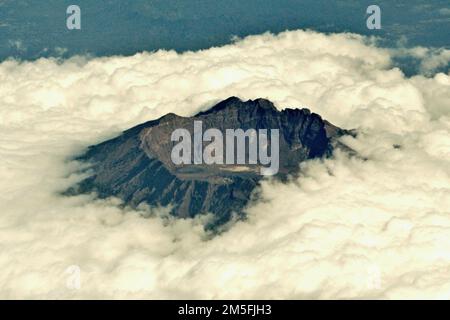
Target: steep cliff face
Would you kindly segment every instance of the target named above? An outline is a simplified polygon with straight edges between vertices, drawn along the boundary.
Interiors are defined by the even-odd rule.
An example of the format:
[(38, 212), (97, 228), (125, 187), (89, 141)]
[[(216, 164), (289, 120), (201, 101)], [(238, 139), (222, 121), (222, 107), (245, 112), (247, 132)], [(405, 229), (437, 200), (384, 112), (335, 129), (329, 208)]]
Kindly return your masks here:
[[(331, 155), (334, 140), (346, 132), (323, 120), (320, 116), (305, 109), (285, 109), (279, 112), (270, 101), (263, 99), (251, 100), (244, 102), (234, 96), (219, 103), (210, 109), (191, 117), (181, 117), (174, 114), (169, 114), (159, 119), (142, 124), (126, 131), (121, 135), (113, 139), (91, 147), (78, 159), (92, 164), (93, 175), (72, 188), (69, 193), (85, 193), (95, 191), (100, 198), (115, 196), (123, 199), (126, 204), (136, 206), (143, 202), (153, 205), (172, 206), (172, 214), (179, 217), (192, 217), (199, 214), (211, 213), (215, 216), (212, 225), (219, 225), (228, 221), (233, 213), (242, 216), (242, 210), (250, 200), (253, 191), (263, 177), (260, 175), (262, 164), (234, 163), (194, 164), (194, 152), (192, 152), (190, 164), (174, 164), (171, 155), (176, 141), (172, 141), (171, 136), (175, 130), (183, 128), (193, 136), (199, 133), (194, 130), (194, 122), (202, 122), (202, 133), (211, 127), (225, 133), (227, 129), (257, 130), (266, 129), (279, 131), (279, 165), (277, 177), (282, 178), (297, 172), (300, 162), (309, 159)], [(245, 159), (249, 159), (249, 149), (247, 144)], [(202, 148), (212, 142), (201, 141)], [(269, 140), (267, 145), (268, 149), (273, 141)]]

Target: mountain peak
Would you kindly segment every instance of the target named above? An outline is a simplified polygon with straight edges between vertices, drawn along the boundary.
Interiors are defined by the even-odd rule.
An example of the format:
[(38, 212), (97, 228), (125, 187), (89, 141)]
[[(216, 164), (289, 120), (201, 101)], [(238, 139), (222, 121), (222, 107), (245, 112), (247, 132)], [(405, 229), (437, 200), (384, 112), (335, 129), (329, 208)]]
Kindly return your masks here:
[(218, 103), (212, 107), (205, 111), (199, 113), (195, 116), (204, 115), (234, 108), (259, 109), (277, 111), (276, 107), (274, 105), (271, 101), (266, 99), (260, 98), (254, 100), (250, 100), (244, 101), (239, 98), (235, 96), (232, 96)]
[[(264, 177), (260, 173), (267, 169), (267, 163), (251, 161), (250, 136), (244, 136), (243, 151), (236, 144), (230, 149), (223, 144), (229, 143), (227, 134), (230, 129), (235, 135), (239, 128), (243, 134), (277, 131), (277, 149), (273, 149), (274, 139), (270, 133), (271, 140), (267, 140), (265, 145), (267, 156), (273, 159), (275, 150), (277, 158), (276, 177), (281, 178), (297, 173), (300, 163), (309, 159), (329, 156), (333, 148), (335, 139), (347, 132), (332, 125), (307, 109), (286, 109), (279, 112), (272, 102), (266, 99), (260, 99), (244, 101), (236, 97), (231, 97), (192, 117), (181, 117), (172, 113), (166, 115), (155, 121), (150, 121), (130, 129), (118, 137), (89, 148), (87, 152), (78, 159), (92, 164), (92, 175), (71, 189), (69, 193), (75, 194), (96, 191), (99, 197), (115, 196), (121, 198), (127, 205), (136, 206), (142, 203), (157, 206), (172, 205), (172, 215), (180, 217), (192, 217), (199, 214), (212, 213), (214, 217), (212, 227), (228, 222), (233, 212), (243, 217), (243, 210), (250, 200), (253, 191)], [(183, 135), (200, 143), (191, 148), (191, 141), (188, 141), (188, 149), (182, 151), (184, 161), (180, 163), (174, 162), (173, 153), (175, 146), (182, 142), (173, 140), (173, 133), (182, 130)], [(218, 143), (223, 149), (223, 154), (213, 151), (216, 161), (211, 163), (204, 158), (205, 150), (213, 144), (211, 139), (207, 139), (203, 134), (213, 128), (215, 133), (214, 143)], [(227, 155), (231, 151), (233, 155), (233, 162), (229, 163)], [(201, 151), (200, 160), (195, 157), (198, 147)], [(241, 160), (235, 161), (237, 152), (237, 160), (241, 151)], [(262, 143), (260, 134), (256, 142)], [(254, 155), (261, 156), (261, 150)]]

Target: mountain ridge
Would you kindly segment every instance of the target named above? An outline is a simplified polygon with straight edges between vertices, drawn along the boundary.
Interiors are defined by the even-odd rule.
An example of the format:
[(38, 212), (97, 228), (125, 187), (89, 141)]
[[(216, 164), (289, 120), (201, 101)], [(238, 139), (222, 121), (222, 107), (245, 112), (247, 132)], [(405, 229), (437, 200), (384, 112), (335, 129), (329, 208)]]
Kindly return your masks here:
[[(193, 125), (195, 121), (201, 122), (205, 129), (212, 128), (224, 131), (228, 129), (260, 129), (279, 130), (279, 171), (274, 177), (282, 179), (297, 173), (301, 162), (311, 159), (331, 156), (333, 150), (339, 137), (350, 132), (333, 125), (308, 109), (291, 109), (277, 110), (271, 101), (264, 99), (243, 101), (236, 97), (230, 97), (191, 117), (184, 117), (171, 113), (133, 127), (114, 138), (88, 148), (89, 149), (76, 160), (90, 163), (93, 174), (68, 190), (66, 194), (76, 194), (96, 192), (99, 198), (114, 196), (120, 198), (127, 205), (134, 207), (144, 202), (152, 206), (172, 206), (171, 214), (181, 218), (193, 217), (201, 214), (212, 213), (213, 219), (208, 227), (213, 228), (228, 222), (234, 213), (241, 218), (245, 217), (244, 209), (250, 202), (253, 191), (259, 186), (262, 176), (257, 173), (262, 165), (225, 165), (221, 164), (175, 165), (170, 157), (174, 143), (170, 138), (175, 129), (183, 128), (190, 133), (194, 133)], [(246, 160), (249, 153), (246, 149)]]

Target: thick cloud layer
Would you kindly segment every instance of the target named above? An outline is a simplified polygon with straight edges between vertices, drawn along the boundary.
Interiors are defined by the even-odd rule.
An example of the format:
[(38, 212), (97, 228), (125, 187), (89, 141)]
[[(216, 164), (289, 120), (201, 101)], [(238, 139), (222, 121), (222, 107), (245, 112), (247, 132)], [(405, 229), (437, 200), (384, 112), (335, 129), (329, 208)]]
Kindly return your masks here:
[[(442, 73), (429, 77), (406, 78), (399, 69), (389, 67), (393, 52), (378, 48), (362, 37), (348, 34), (327, 35), (306, 31), (296, 31), (273, 35), (252, 36), (224, 47), (182, 54), (162, 51), (132, 56), (61, 61), (43, 59), (33, 62), (6, 61), (0, 65), (0, 297), (5, 298), (381, 298), (450, 298), (450, 76)], [(202, 230), (202, 221), (169, 219), (160, 209), (155, 217), (144, 219), (149, 213), (145, 207), (138, 211), (119, 209), (117, 200), (100, 201), (91, 196), (63, 197), (57, 193), (81, 178), (75, 171), (80, 165), (66, 161), (69, 156), (124, 129), (170, 112), (189, 116), (232, 94), (245, 99), (263, 97), (274, 101), (278, 107), (308, 107), (336, 125), (361, 130), (358, 138), (345, 137), (346, 142), (368, 160), (337, 153), (334, 159), (303, 164), (301, 177), (286, 184), (267, 181), (262, 186), (263, 200), (248, 209), (249, 221), (235, 223), (227, 232), (212, 238)], [(80, 270), (81, 286), (73, 285), (74, 270)]]

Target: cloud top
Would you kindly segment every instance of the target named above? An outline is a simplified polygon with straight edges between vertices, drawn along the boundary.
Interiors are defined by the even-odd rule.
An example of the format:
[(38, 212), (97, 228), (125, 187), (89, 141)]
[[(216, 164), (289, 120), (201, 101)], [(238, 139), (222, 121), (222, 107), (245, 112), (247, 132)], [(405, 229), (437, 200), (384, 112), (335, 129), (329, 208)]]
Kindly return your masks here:
[[(450, 107), (450, 75), (441, 73), (407, 78), (399, 69), (391, 67), (393, 52), (378, 48), (368, 39), (354, 34), (322, 34), (310, 31), (290, 31), (278, 35), (266, 34), (245, 38), (227, 46), (180, 54), (170, 51), (146, 52), (132, 56), (88, 59), (77, 57), (68, 60), (42, 59), (32, 62), (3, 61), (0, 65), (0, 241), (0, 297), (5, 298), (375, 298), (450, 298)], [(120, 209), (116, 199), (96, 200), (93, 196), (63, 197), (58, 193), (82, 178), (74, 173), (80, 164), (67, 161), (68, 157), (127, 128), (170, 112), (189, 116), (233, 94), (243, 99), (268, 98), (279, 107), (307, 107), (340, 127), (360, 130), (360, 136), (345, 141), (368, 160), (362, 160), (337, 153), (333, 159), (304, 163), (300, 177), (286, 184), (267, 181), (260, 187), (264, 200), (248, 208), (249, 220), (235, 224), (226, 232), (211, 239), (203, 230), (200, 220), (174, 220), (166, 216), (163, 207), (148, 219), (149, 209)], [(79, 266), (81, 280), (79, 289), (66, 285), (72, 276), (70, 266)], [(440, 64), (445, 53), (430, 65)]]

